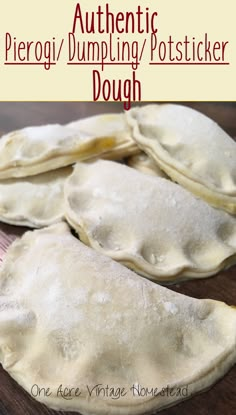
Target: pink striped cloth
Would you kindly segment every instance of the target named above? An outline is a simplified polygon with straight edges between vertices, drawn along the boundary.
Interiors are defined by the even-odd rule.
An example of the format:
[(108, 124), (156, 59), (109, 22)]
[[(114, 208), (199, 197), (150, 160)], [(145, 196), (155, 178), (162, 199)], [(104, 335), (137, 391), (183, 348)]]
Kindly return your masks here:
[(7, 225), (2, 223), (0, 223), (0, 265), (8, 248), (16, 238), (18, 238), (25, 232), (26, 228)]

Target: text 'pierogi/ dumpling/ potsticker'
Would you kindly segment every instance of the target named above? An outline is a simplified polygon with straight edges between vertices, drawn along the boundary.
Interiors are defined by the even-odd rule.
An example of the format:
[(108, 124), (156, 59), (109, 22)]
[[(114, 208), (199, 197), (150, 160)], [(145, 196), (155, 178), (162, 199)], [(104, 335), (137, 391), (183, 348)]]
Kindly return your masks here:
[(64, 125), (55, 124), (39, 126), (29, 127), (6, 134), (0, 140), (0, 179), (16, 177), (22, 177), (39, 174), (48, 171), (69, 165), (77, 161), (90, 159), (103, 156), (118, 158), (137, 152), (137, 147), (131, 136), (131, 130), (127, 123), (124, 114), (103, 114), (83, 119)]
[(24, 178), (10, 179), (0, 181), (0, 221), (10, 224), (22, 226), (35, 227), (42, 227), (64, 220), (64, 183), (72, 171), (72, 167), (66, 167), (60, 169), (29, 177)]
[(133, 135), (139, 146), (157, 162), (162, 170), (175, 181), (216, 207), (221, 208), (231, 213), (236, 213), (236, 143), (230, 136), (211, 119), (197, 111), (184, 106), (171, 104), (163, 104), (161, 105), (149, 105), (132, 109), (127, 112), (127, 119), (133, 130)]
[[(209, 387), (228, 370), (236, 361), (236, 310), (223, 303), (211, 300), (199, 300), (176, 293), (138, 276), (120, 264), (86, 246), (72, 236), (67, 225), (62, 223), (50, 227), (25, 233), (23, 237), (12, 244), (6, 255), (0, 271), (0, 360), (4, 368), (24, 389), (41, 402), (55, 409), (78, 411), (83, 414), (111, 415), (144, 414), (169, 406)], [(49, 394), (37, 394), (37, 385), (46, 385)], [(71, 400), (63, 397), (64, 385), (71, 391)], [(167, 393), (171, 387), (172, 393)]]
[(129, 167), (115, 162), (101, 160), (94, 163), (79, 163), (75, 165), (74, 171), (65, 184), (65, 214), (67, 219), (85, 243), (121, 262), (143, 275), (161, 282), (175, 281), (187, 278), (207, 277), (214, 274), (221, 269), (236, 262), (236, 219), (225, 212), (215, 209), (202, 200), (197, 198), (177, 184), (163, 178), (149, 176)]

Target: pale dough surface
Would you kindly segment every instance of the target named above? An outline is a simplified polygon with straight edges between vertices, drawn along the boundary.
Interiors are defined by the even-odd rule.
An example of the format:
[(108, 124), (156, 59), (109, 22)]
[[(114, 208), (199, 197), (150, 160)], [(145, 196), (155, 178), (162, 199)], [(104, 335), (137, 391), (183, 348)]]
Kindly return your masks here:
[(130, 156), (127, 160), (127, 164), (131, 167), (136, 169), (144, 173), (153, 175), (154, 176), (162, 177), (167, 179), (168, 177), (160, 168), (156, 162), (153, 159), (143, 152), (140, 153), (135, 155)]
[[(73, 237), (64, 222), (44, 229), (28, 232), (9, 248), (0, 272), (0, 360), (3, 366), (16, 381), (30, 393), (33, 385), (50, 388), (51, 396), (47, 397), (41, 394), (37, 399), (55, 409), (78, 411), (83, 414), (118, 415), (145, 414), (173, 404), (207, 388), (224, 375), (236, 361), (236, 310), (223, 303), (211, 300), (199, 300), (179, 294), (144, 279), (111, 259), (92, 250)], [(132, 393), (130, 389), (133, 385), (137, 388), (150, 388), (166, 391), (167, 386), (177, 389), (188, 387), (186, 397), (165, 395), (140, 397)], [(88, 388), (92, 389), (97, 384), (115, 388), (124, 387), (127, 395), (119, 399), (97, 396), (94, 392), (89, 399)], [(69, 388), (80, 388), (81, 395), (70, 400), (63, 399), (57, 392), (60, 384)]]
[(36, 228), (46, 226), (64, 220), (64, 185), (65, 181), (72, 172), (71, 166), (60, 169), (34, 176), (23, 178), (5, 180), (0, 182), (0, 221), (11, 224)]
[(236, 262), (236, 219), (225, 212), (215, 209), (180, 186), (166, 179), (144, 174), (129, 167), (116, 162), (100, 160), (94, 163), (77, 163), (72, 174), (65, 183), (65, 214), (68, 221), (78, 233), (83, 242), (119, 261), (145, 276), (164, 283), (189, 278), (198, 278), (210, 276), (216, 273), (221, 269)]
[(103, 114), (87, 118), (82, 119), (68, 124), (69, 127), (75, 129), (79, 128), (83, 134), (92, 136), (96, 134), (102, 137), (105, 136), (110, 136), (115, 138), (115, 145), (108, 149), (100, 155), (100, 154), (90, 157), (89, 156), (89, 160), (93, 158), (99, 158), (115, 160), (119, 160), (130, 155), (136, 154), (139, 150), (137, 145), (131, 134), (132, 130), (127, 122), (125, 115), (121, 113), (116, 113), (112, 114)]
[(103, 114), (83, 119), (64, 125), (55, 124), (29, 127), (6, 134), (0, 140), (0, 179), (16, 177), (22, 177), (39, 174), (48, 171), (69, 165), (77, 161), (86, 160), (101, 156), (119, 158), (131, 154), (137, 151), (137, 146), (131, 136), (131, 130), (126, 121), (124, 114), (118, 113), (116, 114)]
[(163, 104), (161, 105), (149, 105), (132, 109), (126, 113), (127, 119), (133, 130), (133, 135), (139, 146), (148, 154), (153, 157), (166, 174), (186, 188), (207, 201), (214, 206), (221, 208), (231, 213), (236, 213), (236, 143), (229, 135), (212, 120), (195, 110), (184, 106), (172, 104)]

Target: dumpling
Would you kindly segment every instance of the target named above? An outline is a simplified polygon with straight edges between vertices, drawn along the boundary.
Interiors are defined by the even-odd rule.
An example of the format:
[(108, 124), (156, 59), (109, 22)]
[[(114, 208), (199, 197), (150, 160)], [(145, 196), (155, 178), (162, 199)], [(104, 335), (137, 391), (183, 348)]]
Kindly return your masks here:
[(75, 165), (74, 171), (65, 184), (65, 214), (68, 221), (78, 233), (82, 241), (103, 253), (108, 255), (147, 277), (164, 283), (189, 278), (207, 277), (216, 273), (221, 269), (236, 263), (236, 219), (225, 212), (213, 208), (200, 199), (195, 198), (192, 194), (177, 184), (163, 178), (146, 175), (129, 167), (115, 162), (101, 160), (94, 163), (79, 163)]
[(64, 168), (25, 178), (11, 179), (0, 181), (0, 221), (10, 224), (36, 228), (46, 226), (64, 220), (64, 183), (73, 170), (70, 166)]
[(68, 124), (69, 127), (75, 129), (79, 128), (84, 134), (92, 136), (96, 134), (96, 135), (100, 135), (101, 139), (104, 136), (110, 136), (115, 138), (115, 144), (102, 153), (94, 156), (89, 157), (89, 159), (95, 159), (99, 158), (115, 160), (120, 160), (131, 155), (138, 153), (139, 149), (131, 134), (131, 129), (127, 123), (125, 115), (121, 113), (116, 113), (112, 114), (102, 114), (95, 116), (79, 120)]
[(101, 156), (117, 158), (131, 154), (137, 150), (137, 146), (131, 136), (131, 130), (127, 123), (124, 114), (107, 114), (99, 115), (83, 119), (64, 125), (55, 124), (32, 127), (27, 127), (21, 130), (12, 132), (5, 135), (0, 139), (0, 179), (5, 179), (15, 177), (24, 177), (38, 174), (72, 164), (77, 161), (90, 159)]
[[(28, 232), (9, 248), (0, 271), (0, 360), (4, 368), (24, 389), (41, 402), (55, 409), (78, 411), (83, 414), (104, 415), (130, 415), (145, 414), (174, 404), (209, 387), (225, 374), (236, 361), (236, 310), (223, 303), (211, 300), (199, 300), (176, 293), (142, 278), (116, 262), (92, 250), (73, 237), (64, 222), (44, 229)], [(37, 385), (47, 388), (47, 394), (37, 394)]]
[(231, 213), (236, 213), (236, 142), (212, 120), (195, 110), (184, 106), (172, 104), (163, 104), (161, 105), (149, 105), (132, 109), (127, 112), (127, 119), (133, 130), (133, 135), (139, 146), (154, 159), (163, 171), (174, 180), (215, 207), (223, 209)]

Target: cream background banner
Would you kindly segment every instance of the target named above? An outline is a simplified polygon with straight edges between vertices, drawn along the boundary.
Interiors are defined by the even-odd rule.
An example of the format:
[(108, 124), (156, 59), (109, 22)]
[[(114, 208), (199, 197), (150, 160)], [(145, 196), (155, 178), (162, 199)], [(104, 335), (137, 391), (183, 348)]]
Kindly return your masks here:
[[(105, 65), (103, 72), (99, 65), (68, 65), (68, 33), (72, 31), (74, 17), (77, 1), (55, 0), (42, 0), (38, 2), (30, 0), (12, 0), (4, 1), (0, 0), (0, 80), (1, 100), (27, 101), (31, 100), (38, 101), (42, 100), (93, 101), (93, 70), (99, 70), (102, 80), (107, 79), (115, 81), (117, 95), (118, 81), (120, 79), (122, 97), (125, 101), (124, 81), (135, 76), (141, 85), (141, 101), (155, 100), (162, 101), (168, 100), (177, 101), (189, 100), (214, 101), (234, 101), (236, 97), (235, 77), (236, 71), (236, 43), (235, 14), (236, 8), (234, 0), (226, 0), (220, 3), (213, 0), (200, 0), (196, 2), (185, 0), (136, 1), (132, 0), (120, 1), (114, 0), (106, 1), (100, 0), (80, 1), (81, 11), (96, 11), (99, 4), (104, 11), (107, 2), (113, 12), (137, 11), (139, 5), (144, 12), (148, 7), (150, 13), (159, 12), (156, 21), (158, 30), (157, 35), (159, 40), (167, 42), (170, 34), (175, 41), (183, 41), (186, 35), (190, 41), (193, 37), (198, 41), (203, 41), (206, 33), (212, 43), (219, 42), (222, 47), (222, 42), (227, 42), (224, 52), (224, 62), (230, 64), (190, 65), (150, 65), (151, 54), (150, 47), (150, 34), (120, 34), (114, 33), (112, 46), (114, 55), (117, 55), (118, 43), (125, 41), (134, 42), (139, 41), (139, 55), (146, 37), (146, 41), (141, 60), (136, 71), (129, 65)], [(45, 48), (50, 47), (51, 58), (58, 55), (62, 39), (64, 39), (59, 58), (47, 71), (43, 64), (34, 65), (26, 63), (34, 61), (34, 44), (39, 40)], [(109, 42), (109, 34), (80, 34), (78, 21), (74, 35), (77, 41)], [(31, 45), (28, 62), (24, 48), (20, 49), (20, 56), (25, 59), (24, 64), (18, 65), (8, 63), (14, 63), (14, 53), (18, 54), (19, 48), (19, 42), (35, 42)], [(217, 57), (221, 56), (220, 50), (216, 50)], [(126, 93), (130, 84), (126, 83)], [(6, 33), (11, 34), (6, 39)], [(111, 93), (110, 100), (114, 100)], [(42, 58), (41, 63), (47, 60)], [(99, 99), (103, 100), (102, 94)]]

